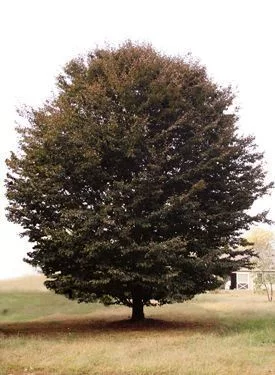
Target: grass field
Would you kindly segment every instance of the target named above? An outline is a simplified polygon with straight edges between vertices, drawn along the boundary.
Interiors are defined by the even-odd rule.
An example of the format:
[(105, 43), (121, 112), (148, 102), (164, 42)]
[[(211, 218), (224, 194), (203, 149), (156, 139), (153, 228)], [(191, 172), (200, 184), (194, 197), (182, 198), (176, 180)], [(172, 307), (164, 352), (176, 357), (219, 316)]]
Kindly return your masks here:
[(131, 323), (127, 320), (131, 311), (123, 307), (104, 307), (98, 304), (82, 305), (67, 300), (63, 297), (34, 289), (30, 291), (14, 288), (10, 291), (6, 288), (2, 288), (0, 283), (0, 375), (124, 375), (178, 375), (185, 374), (200, 375), (205, 374), (234, 375), (238, 374), (261, 375), (275, 375), (275, 303), (266, 302), (266, 295), (254, 295), (247, 292), (225, 292), (202, 295), (186, 303), (145, 309), (147, 320), (142, 323)]

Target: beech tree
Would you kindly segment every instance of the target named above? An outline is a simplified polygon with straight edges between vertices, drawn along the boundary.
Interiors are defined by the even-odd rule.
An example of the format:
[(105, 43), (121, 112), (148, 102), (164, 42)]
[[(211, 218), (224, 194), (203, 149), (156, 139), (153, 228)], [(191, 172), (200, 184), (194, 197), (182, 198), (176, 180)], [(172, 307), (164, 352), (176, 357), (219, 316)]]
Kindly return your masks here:
[(23, 112), (24, 125), (18, 128), (20, 138), (19, 151), (11, 154), (7, 163), (9, 170), (6, 181), (9, 220), (20, 224), (33, 246), (25, 261), (41, 269), (47, 277), (46, 287), (80, 302), (89, 302), (99, 299), (109, 303), (123, 304), (132, 307), (132, 320), (144, 319), (143, 309), (153, 298), (161, 304), (190, 300), (194, 295), (219, 287), (226, 276), (244, 266), (249, 266), (252, 251), (248, 249), (240, 250), (241, 233), (254, 223), (266, 220), (266, 212), (253, 215), (248, 211), (255, 200), (268, 192), (271, 186), (265, 182), (262, 153), (258, 152), (253, 137), (241, 136), (238, 130), (238, 115), (233, 106), (234, 95), (230, 87), (223, 88), (210, 79), (204, 67), (189, 58), (171, 57), (160, 54), (149, 45), (138, 45), (128, 42), (117, 48), (96, 49), (86, 56), (75, 59), (68, 63), (57, 79), (57, 95), (40, 108), (31, 108)]

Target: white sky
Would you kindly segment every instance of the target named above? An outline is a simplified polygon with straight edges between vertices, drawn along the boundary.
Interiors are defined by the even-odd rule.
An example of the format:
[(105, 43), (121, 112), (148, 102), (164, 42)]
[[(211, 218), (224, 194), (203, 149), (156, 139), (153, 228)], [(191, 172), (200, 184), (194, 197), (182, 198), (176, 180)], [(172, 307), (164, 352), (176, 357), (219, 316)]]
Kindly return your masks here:
[[(275, 30), (275, 2), (271, 0), (146, 0), (103, 0), (99, 1), (79, 0), (1, 0), (0, 6), (0, 185), (0, 278), (10, 278), (34, 271), (21, 260), (29, 247), (27, 242), (19, 237), (20, 228), (6, 221), (4, 208), (6, 204), (3, 183), (7, 171), (4, 161), (9, 155), (9, 151), (15, 149), (17, 140), (14, 128), (17, 117), (16, 107), (23, 104), (35, 106), (44, 102), (54, 89), (55, 78), (66, 62), (77, 55), (88, 51), (107, 42), (113, 45), (129, 39), (142, 42), (150, 42), (156, 48), (169, 54), (183, 55), (190, 52), (206, 66), (210, 75), (220, 84), (231, 84), (238, 90), (238, 102), (241, 108), (240, 115), (240, 126), (243, 133), (254, 134), (261, 150), (265, 151), (267, 164), (271, 179), (275, 180), (275, 156), (273, 131), (275, 124), (274, 104), (275, 76), (275, 46), (274, 42)], [(258, 209), (267, 208), (271, 209), (270, 216), (275, 221), (275, 194), (256, 205)]]

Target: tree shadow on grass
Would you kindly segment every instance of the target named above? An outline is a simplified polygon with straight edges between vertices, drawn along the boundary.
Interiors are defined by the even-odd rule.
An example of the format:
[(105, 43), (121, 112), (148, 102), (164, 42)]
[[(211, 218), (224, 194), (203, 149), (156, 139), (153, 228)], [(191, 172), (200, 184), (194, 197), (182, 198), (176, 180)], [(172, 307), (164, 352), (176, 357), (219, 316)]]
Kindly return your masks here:
[(174, 320), (154, 318), (148, 318), (139, 322), (133, 322), (129, 319), (125, 319), (121, 320), (120, 317), (111, 315), (103, 318), (97, 317), (65, 318), (50, 320), (9, 323), (0, 323), (0, 335), (9, 336), (21, 335), (48, 336), (61, 336), (65, 334), (74, 334), (74, 336), (81, 336), (85, 335), (94, 337), (95, 335), (133, 333), (137, 332), (147, 334), (147, 333), (158, 334), (169, 331), (172, 333), (182, 333), (186, 332), (222, 335), (228, 335), (237, 334), (247, 331), (260, 331), (273, 324), (270, 319), (250, 320), (240, 319), (234, 320), (233, 318), (225, 321), (216, 318), (210, 319), (199, 320), (188, 318), (185, 321), (177, 319)]
[(204, 322), (188, 321), (184, 322), (180, 321), (171, 321), (159, 319), (153, 319), (149, 318), (139, 322), (133, 322), (129, 319), (119, 320), (106, 320), (86, 318), (80, 319), (68, 319), (52, 321), (37, 321), (27, 322), (5, 323), (0, 324), (0, 333), (5, 336), (26, 335), (31, 335), (52, 336), (73, 333), (77, 335), (91, 335), (91, 336), (110, 333), (111, 334), (127, 332), (145, 332), (158, 333), (164, 331), (182, 331), (187, 330), (205, 332), (210, 331), (214, 331), (218, 328), (216, 322)]

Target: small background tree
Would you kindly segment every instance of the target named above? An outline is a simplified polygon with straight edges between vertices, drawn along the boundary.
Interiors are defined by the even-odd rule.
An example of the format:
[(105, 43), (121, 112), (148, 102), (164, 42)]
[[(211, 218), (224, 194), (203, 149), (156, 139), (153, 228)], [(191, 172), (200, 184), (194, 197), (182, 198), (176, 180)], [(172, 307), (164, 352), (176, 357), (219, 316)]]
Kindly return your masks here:
[(256, 199), (267, 193), (271, 185), (265, 183), (265, 173), (262, 166), (263, 155), (257, 151), (253, 138), (239, 136), (237, 124), (237, 114), (232, 107), (234, 96), (230, 88), (221, 88), (208, 77), (205, 68), (195, 61), (161, 55), (150, 46), (136, 45), (129, 42), (118, 48), (97, 49), (88, 55), (69, 62), (57, 80), (58, 92), (55, 99), (38, 109), (29, 109), (22, 114), (29, 124), (18, 129), (20, 136), (20, 153), (12, 153), (7, 163), (9, 171), (6, 181), (9, 219), (22, 225), (24, 234), (33, 244), (33, 251), (28, 253), (27, 262), (40, 268), (48, 278), (47, 287), (81, 302), (89, 302), (98, 298), (109, 303), (118, 303), (133, 307), (132, 320), (144, 319), (143, 307), (155, 299), (162, 304), (189, 299), (198, 293), (217, 288), (228, 274), (250, 264), (251, 249), (238, 250), (241, 232), (255, 222), (265, 221), (266, 213), (252, 216), (247, 212)]
[(255, 262), (255, 271), (258, 271), (256, 277), (254, 281), (256, 289), (262, 289), (263, 286), (267, 295), (268, 301), (272, 302), (273, 298), (273, 289), (275, 285), (275, 237), (274, 232), (261, 228), (254, 229), (248, 234), (247, 239), (249, 242), (253, 243), (253, 248), (256, 253), (258, 257)]

